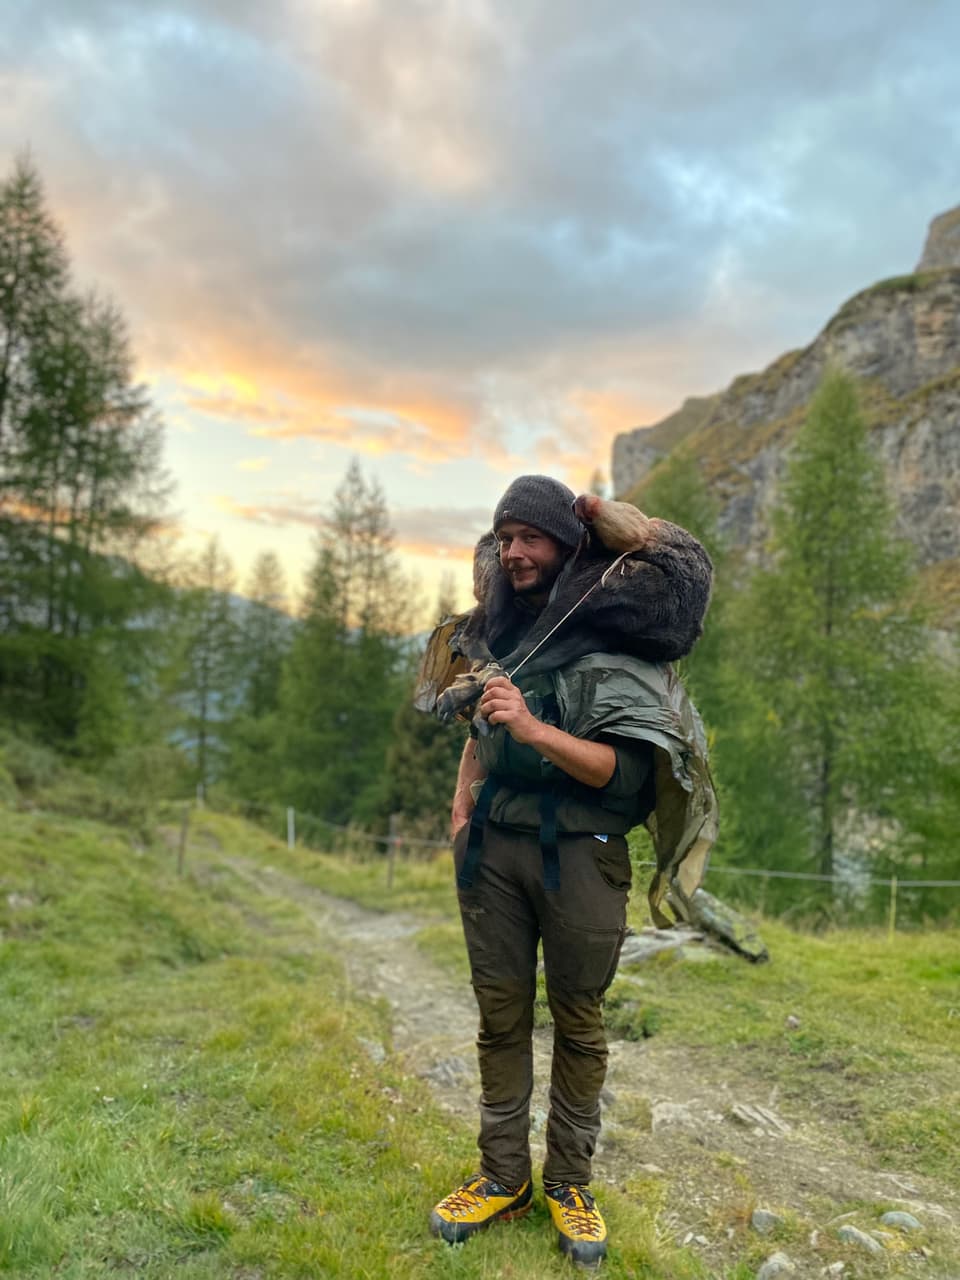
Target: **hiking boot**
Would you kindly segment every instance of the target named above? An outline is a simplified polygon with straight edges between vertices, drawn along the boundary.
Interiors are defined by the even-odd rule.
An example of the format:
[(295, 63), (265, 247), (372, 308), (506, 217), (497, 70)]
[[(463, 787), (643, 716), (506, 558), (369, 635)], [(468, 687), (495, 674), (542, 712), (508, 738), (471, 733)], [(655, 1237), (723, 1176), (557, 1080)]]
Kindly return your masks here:
[(585, 1187), (564, 1183), (544, 1187), (551, 1218), (559, 1233), (558, 1247), (576, 1263), (592, 1267), (598, 1266), (606, 1254), (607, 1233), (605, 1224), (592, 1195)]
[(441, 1237), (450, 1244), (459, 1243), (496, 1221), (504, 1221), (521, 1216), (531, 1208), (532, 1188), (529, 1179), (515, 1192), (480, 1174), (476, 1174), (435, 1206), (430, 1216), (430, 1229), (433, 1235)]

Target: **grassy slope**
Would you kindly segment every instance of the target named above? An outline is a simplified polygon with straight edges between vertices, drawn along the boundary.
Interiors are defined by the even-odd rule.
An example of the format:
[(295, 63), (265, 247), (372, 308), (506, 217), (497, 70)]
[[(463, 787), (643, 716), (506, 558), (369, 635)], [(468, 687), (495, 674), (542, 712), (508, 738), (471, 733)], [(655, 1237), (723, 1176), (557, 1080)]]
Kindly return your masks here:
[[(880, 930), (840, 930), (817, 937), (793, 931), (773, 920), (765, 920), (760, 929), (773, 957), (772, 964), (686, 965), (666, 954), (643, 974), (648, 980), (641, 993), (627, 976), (616, 981), (608, 999), (608, 1022), (621, 1036), (638, 1037), (651, 1030), (693, 1050), (722, 1048), (738, 1055), (738, 1071), (778, 1085), (786, 1104), (800, 1102), (867, 1143), (876, 1162), (937, 1176), (960, 1188), (960, 930), (906, 931), (889, 938)], [(225, 841), (291, 871), (312, 884), (379, 909), (413, 909), (428, 919), (418, 941), (436, 961), (468, 977), (453, 891), (450, 860), (399, 862), (393, 890), (388, 893), (383, 859), (346, 860), (300, 849), (292, 851), (226, 818), (209, 815), (204, 820)], [(647, 923), (642, 894), (634, 894), (630, 921), (638, 928)], [(801, 1019), (796, 1031), (786, 1028), (787, 1016)]]
[[(513, 1230), (496, 1232), (454, 1251), (429, 1239), (425, 1211), (476, 1162), (472, 1136), (435, 1111), (422, 1085), (398, 1074), (389, 1057), (377, 1067), (357, 1037), (390, 1045), (384, 1009), (347, 1001), (338, 960), (323, 952), (297, 909), (252, 893), (202, 852), (208, 835), (217, 834), (243, 853), (277, 861), (286, 856), (280, 845), (238, 822), (210, 817), (200, 823), (183, 880), (168, 849), (139, 847), (114, 828), (43, 813), (18, 813), (0, 806), (0, 1011), (5, 1036), (0, 1088), (0, 1272), (20, 1277), (122, 1275), (204, 1277), (526, 1277), (570, 1274), (555, 1252), (542, 1207)], [(612, 1194), (607, 1211), (620, 1246), (605, 1274), (694, 1278), (703, 1272), (693, 1255), (657, 1238), (656, 1211)], [(443, 894), (435, 870), (396, 897), (439, 902)], [(329, 880), (345, 889), (342, 870), (330, 865)], [(363, 876), (350, 872), (350, 887), (363, 890)]]
[[(464, 970), (448, 861), (398, 864), (394, 889), (386, 892), (384, 861), (351, 861), (295, 850), (234, 819), (208, 813), (196, 819), (186, 878), (179, 879), (168, 848), (144, 848), (113, 828), (48, 814), (0, 810), (0, 1012), (5, 1030), (0, 1090), (0, 1270), (19, 1277), (130, 1275), (206, 1277), (564, 1275), (540, 1209), (528, 1222), (451, 1251), (429, 1240), (424, 1229), (425, 1208), (474, 1164), (473, 1137), (436, 1112), (423, 1088), (386, 1062), (376, 1067), (357, 1037), (390, 1045), (385, 1010), (346, 1000), (339, 962), (323, 951), (296, 907), (255, 894), (203, 852), (219, 844), (378, 909), (415, 909), (427, 918), (419, 942), (438, 962)], [(844, 932), (813, 940), (767, 921), (762, 928), (775, 960), (767, 967), (654, 965), (641, 992), (625, 978), (610, 993), (610, 1022), (623, 1035), (657, 1034), (690, 1051), (737, 1050), (738, 1071), (780, 1085), (785, 1108), (813, 1110), (871, 1145), (875, 1161), (960, 1183), (956, 1060), (960, 1039), (960, 941), (955, 931), (897, 936)], [(644, 1187), (645, 1202), (604, 1192), (616, 1245), (606, 1275), (692, 1277), (705, 1274), (699, 1260), (658, 1233), (656, 1188)], [(798, 1031), (784, 1029), (788, 1012), (801, 1018)]]

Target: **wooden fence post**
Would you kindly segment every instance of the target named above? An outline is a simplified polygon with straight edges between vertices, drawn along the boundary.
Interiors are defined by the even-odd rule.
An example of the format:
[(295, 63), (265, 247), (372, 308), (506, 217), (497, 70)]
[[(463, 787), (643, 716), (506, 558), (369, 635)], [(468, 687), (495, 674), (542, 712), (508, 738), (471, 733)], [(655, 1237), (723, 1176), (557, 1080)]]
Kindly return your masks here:
[(890, 888), (890, 901), (888, 921), (888, 940), (892, 940), (895, 934), (897, 906), (897, 897), (898, 883), (896, 875), (891, 877)]
[(179, 838), (177, 866), (177, 872), (182, 877), (184, 869), (185, 853), (187, 841), (191, 807), (188, 802), (184, 807), (181, 823)]
[(399, 829), (400, 814), (392, 813), (389, 818), (388, 847), (387, 888), (393, 889), (395, 865), (397, 847), (400, 842)]

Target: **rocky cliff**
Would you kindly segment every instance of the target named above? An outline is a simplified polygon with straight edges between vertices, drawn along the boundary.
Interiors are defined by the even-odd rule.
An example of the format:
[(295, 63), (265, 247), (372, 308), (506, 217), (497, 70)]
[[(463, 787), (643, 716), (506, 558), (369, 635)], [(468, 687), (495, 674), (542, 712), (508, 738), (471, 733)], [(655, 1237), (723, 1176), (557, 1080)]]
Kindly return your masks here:
[(918, 562), (939, 589), (960, 590), (960, 207), (934, 220), (917, 273), (880, 282), (849, 300), (808, 347), (785, 354), (762, 372), (739, 377), (724, 391), (710, 397), (687, 400), (681, 409), (660, 423), (618, 436), (614, 442), (612, 476), (615, 493), (642, 501), (644, 480), (654, 462), (674, 450), (690, 451), (698, 459), (722, 509), (721, 524), (731, 542), (755, 559), (768, 535), (768, 515), (791, 444), (813, 393), (828, 364), (846, 369), (860, 381), (864, 411), (896, 501), (901, 530), (916, 546)]

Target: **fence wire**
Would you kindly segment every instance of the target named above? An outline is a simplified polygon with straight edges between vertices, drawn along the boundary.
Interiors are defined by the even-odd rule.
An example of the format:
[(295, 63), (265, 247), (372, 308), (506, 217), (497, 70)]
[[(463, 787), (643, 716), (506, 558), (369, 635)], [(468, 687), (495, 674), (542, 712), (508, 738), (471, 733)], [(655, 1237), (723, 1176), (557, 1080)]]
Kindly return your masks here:
[[(354, 839), (398, 850), (403, 848), (450, 849), (450, 840), (429, 840), (401, 835), (381, 836), (336, 823), (305, 812), (295, 811), (299, 818)], [(725, 875), (785, 879), (811, 882), (852, 884), (851, 877), (835, 874), (830, 875), (777, 869), (751, 868), (711, 864), (707, 868), (707, 875), (713, 873)], [(960, 879), (937, 879), (927, 880), (878, 877), (858, 874), (855, 878), (856, 887), (876, 886), (900, 889), (960, 888)], [(655, 862), (641, 862), (641, 866), (655, 868)]]

